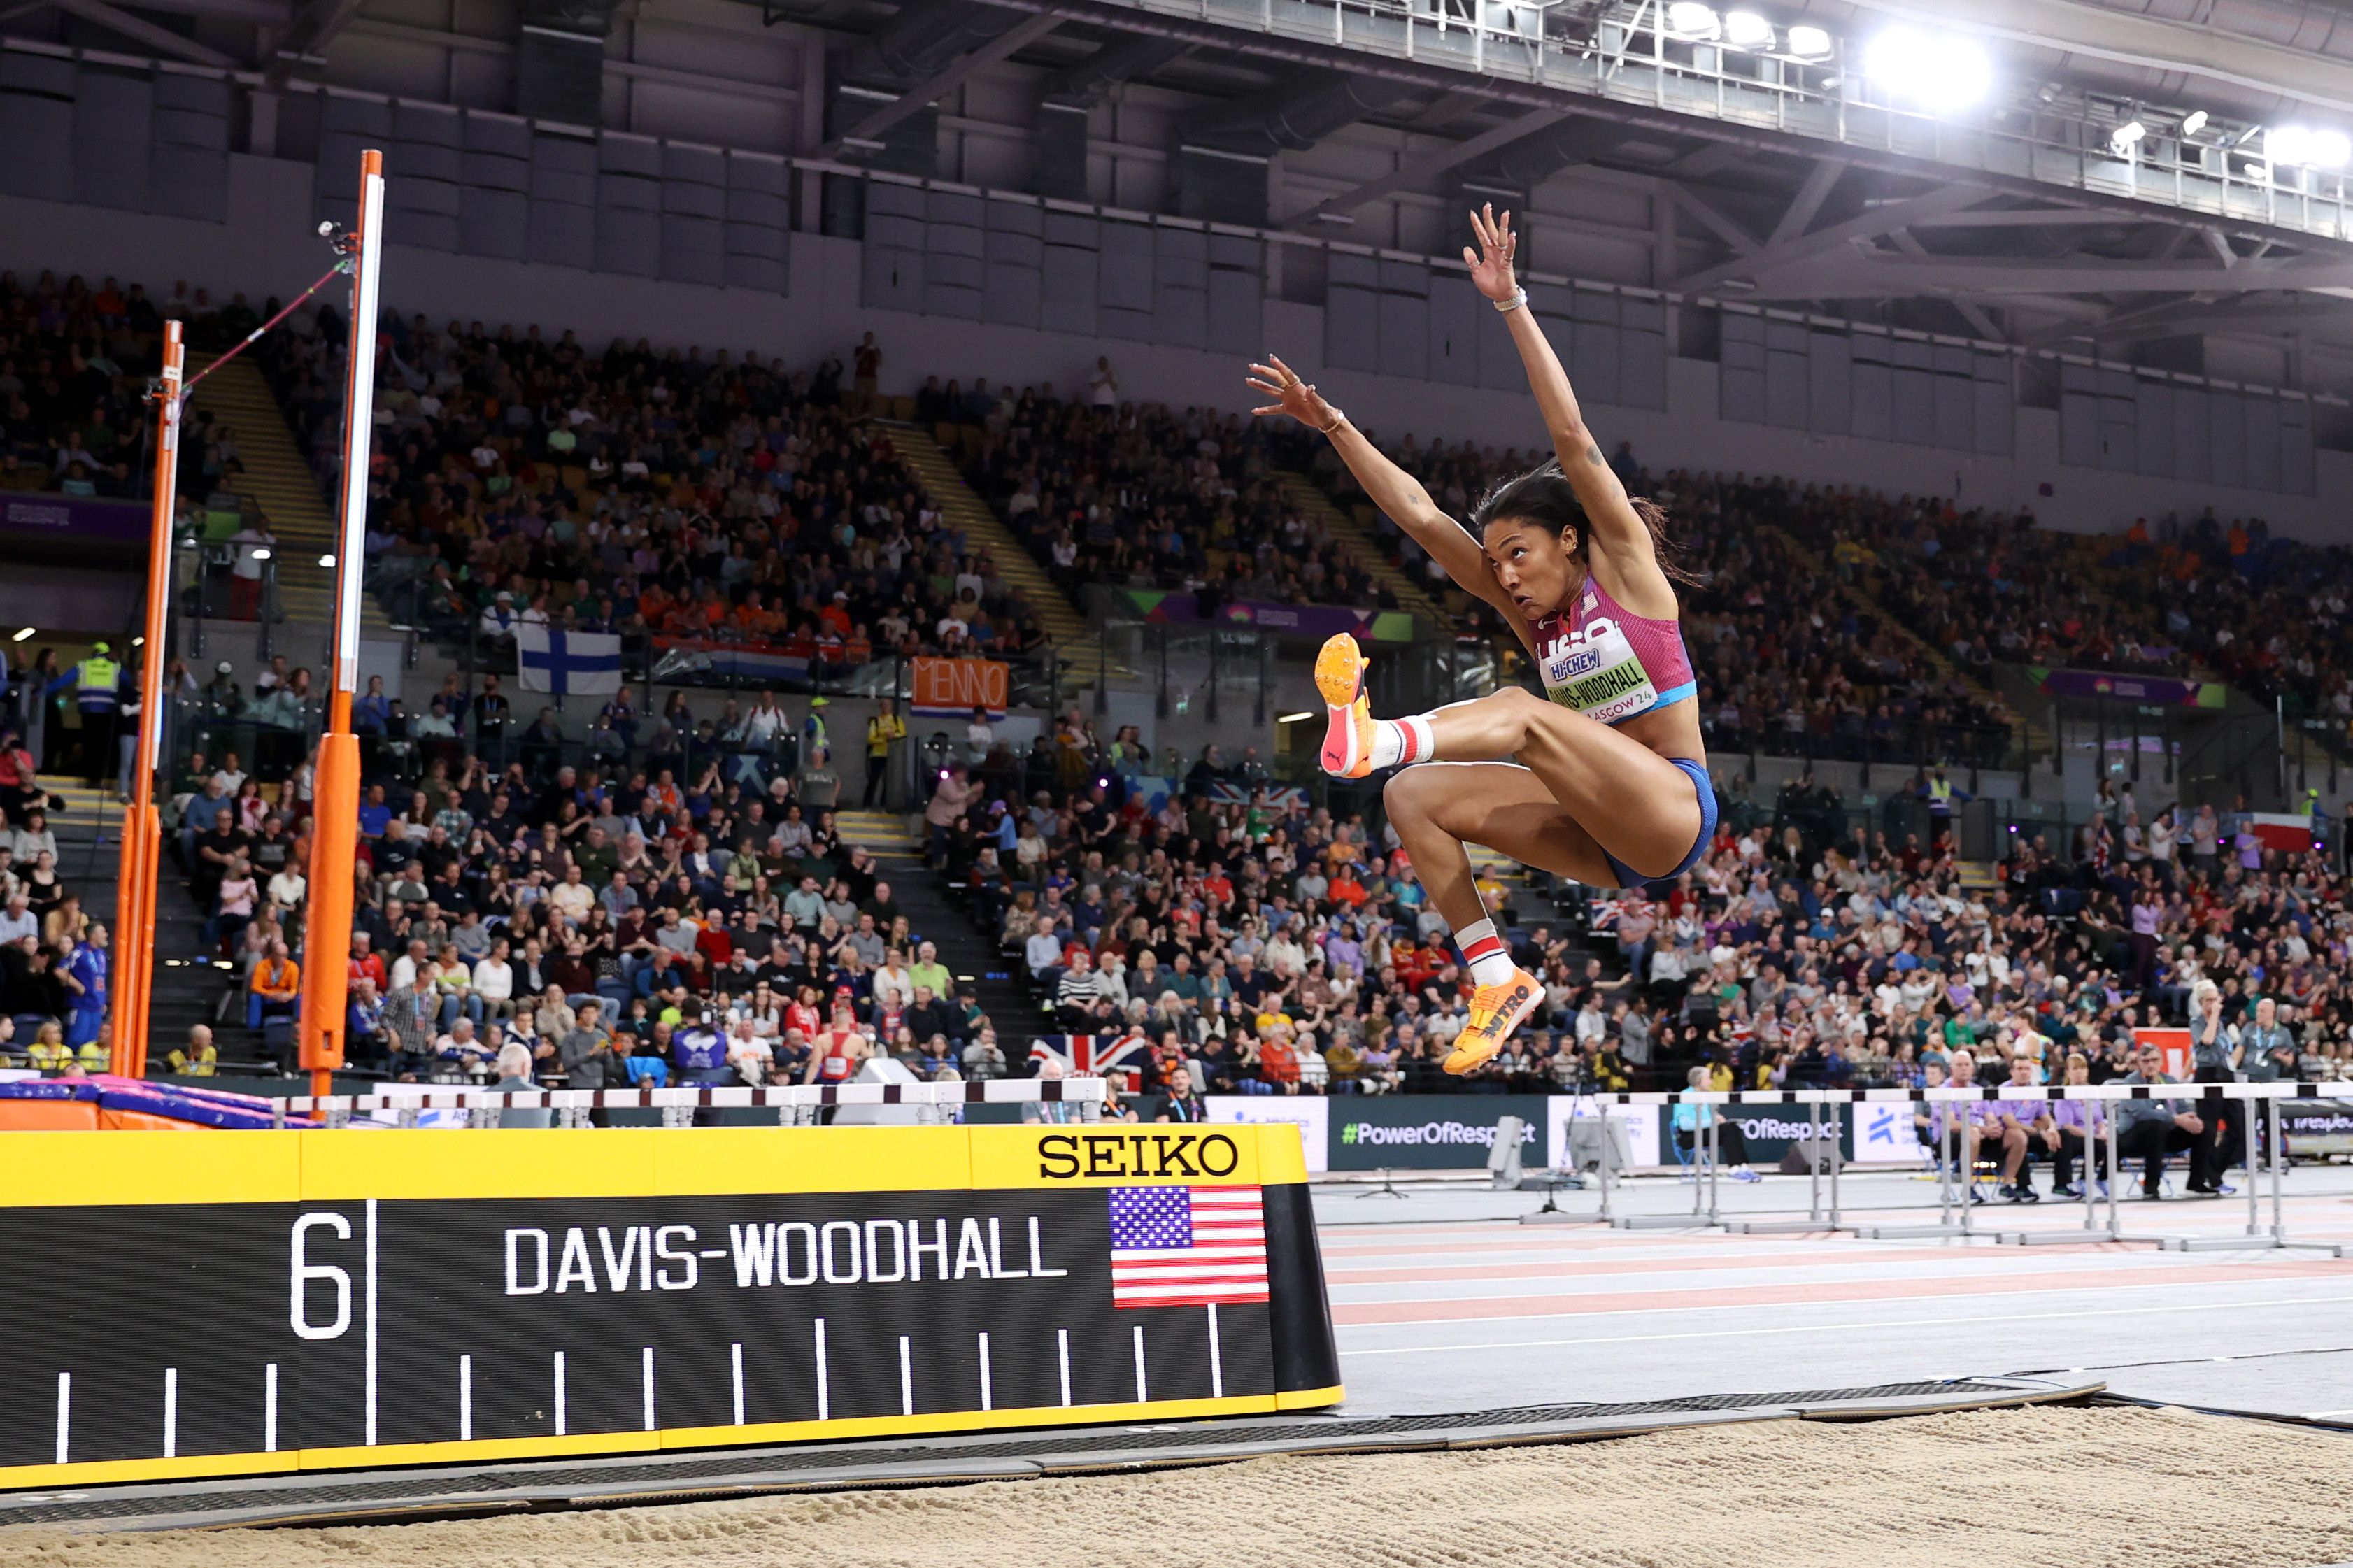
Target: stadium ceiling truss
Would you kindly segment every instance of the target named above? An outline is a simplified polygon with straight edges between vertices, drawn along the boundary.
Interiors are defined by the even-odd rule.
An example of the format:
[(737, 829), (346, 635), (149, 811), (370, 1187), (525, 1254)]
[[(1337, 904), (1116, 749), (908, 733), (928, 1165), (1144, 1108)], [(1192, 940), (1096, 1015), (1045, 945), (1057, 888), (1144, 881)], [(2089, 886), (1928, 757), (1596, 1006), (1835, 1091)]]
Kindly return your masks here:
[[(1780, 30), (1751, 51), (1677, 37), (1659, 0), (743, 0), (768, 23), (792, 21), (841, 39), (905, 30), (932, 6), (981, 14), (977, 46), (860, 105), (813, 153), (854, 164), (882, 133), (1016, 53), (1051, 70), (1047, 106), (1085, 106), (1124, 80), (1160, 82), (1213, 100), (1202, 114), (1293, 152), (1356, 120), (1419, 133), (1389, 172), (1320, 198), (1278, 193), (1266, 226), (1345, 243), (1354, 213), (1385, 198), (1533, 185), (1564, 169), (1651, 195), (1672, 237), (1658, 253), (1704, 262), (1655, 283), (1683, 297), (1857, 313), (1904, 308), (1983, 338), (2040, 348), (2211, 333), (2353, 344), (2353, 211), (2344, 170), (2274, 168), (2251, 139), (2290, 116), (2353, 127), (2353, 16), (2330, 0), (2235, 0), (2279, 23), (2268, 36), (2164, 18), (2143, 1), (1977, 0), (1962, 12), (1932, 12), (1919, 0), (1797, 0), (1767, 6)], [(272, 86), (310, 64), (360, 12), (360, 0), (142, 0), (141, 11), (253, 23), (266, 57), (244, 63), (105, 0), (39, 0), (192, 63), (260, 70)], [(1861, 37), (1890, 21), (1966, 29), (1999, 54), (2000, 86), (1967, 115), (1935, 116), (1875, 92), (1860, 68)], [(1789, 52), (1796, 21), (1841, 33), (1840, 54), (1802, 58)], [(1289, 121), (1287, 85), (1324, 106)], [(675, 0), (621, 0), (621, 13), (668, 7)], [(2147, 133), (2119, 144), (2126, 123)]]
[[(1514, 5), (1430, 0), (993, 0), (1047, 22), (1016, 44), (1071, 72), (1083, 69), (1089, 37), (1102, 55), (1147, 36), (1167, 44), (1155, 63), (1190, 92), (1220, 70), (1240, 98), (1297, 80), (1305, 93), (1336, 71), (1398, 89), (1392, 103), (1364, 117), (1451, 140), (1409, 152), (1385, 174), (1270, 215), (1272, 226), (1344, 241), (1354, 211), (1393, 195), (1446, 192), (1527, 153), (1539, 171), (1581, 166), (1589, 176), (1657, 195), (1687, 240), (1717, 247), (1720, 258), (1660, 284), (1686, 297), (1792, 306), (1940, 300), (1972, 335), (2039, 347), (2204, 333), (2352, 337), (2353, 216), (2341, 174), (2272, 172), (2245, 146), (2259, 114), (2353, 114), (2353, 60), (2065, 0), (1983, 0), (1969, 23), (2049, 71), (1964, 123), (1905, 110), (1862, 89), (1856, 74), (1784, 58), (1744, 67), (1729, 50), (1682, 47), (1666, 34), (1651, 0)], [(2179, 104), (2215, 100), (2232, 110), (2201, 143), (2181, 133), (2183, 112), (2120, 88), (2119, 76), (2159, 71)], [(2161, 132), (2122, 152), (2110, 142), (2113, 127), (2144, 113)], [(828, 27), (850, 25), (849, 0), (823, 0), (795, 14)], [(938, 96), (927, 81), (884, 111), (910, 110)], [(1868, 0), (1879, 11), (1903, 16), (1909, 0)]]

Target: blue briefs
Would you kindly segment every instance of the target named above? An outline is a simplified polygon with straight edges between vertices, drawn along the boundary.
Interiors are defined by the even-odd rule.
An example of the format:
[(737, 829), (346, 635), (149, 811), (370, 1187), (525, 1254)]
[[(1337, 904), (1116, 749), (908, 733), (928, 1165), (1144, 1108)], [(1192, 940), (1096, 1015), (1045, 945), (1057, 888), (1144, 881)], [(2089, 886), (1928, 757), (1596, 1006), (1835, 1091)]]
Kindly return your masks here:
[(1701, 810), (1701, 826), (1693, 845), (1673, 868), (1656, 877), (1643, 876), (1604, 850), (1605, 858), (1622, 888), (1641, 888), (1655, 881), (1671, 881), (1684, 873), (1704, 856), (1718, 824), (1718, 804), (1709, 773), (1703, 764), (1691, 759), (1674, 758), (1669, 760), (1693, 780)]

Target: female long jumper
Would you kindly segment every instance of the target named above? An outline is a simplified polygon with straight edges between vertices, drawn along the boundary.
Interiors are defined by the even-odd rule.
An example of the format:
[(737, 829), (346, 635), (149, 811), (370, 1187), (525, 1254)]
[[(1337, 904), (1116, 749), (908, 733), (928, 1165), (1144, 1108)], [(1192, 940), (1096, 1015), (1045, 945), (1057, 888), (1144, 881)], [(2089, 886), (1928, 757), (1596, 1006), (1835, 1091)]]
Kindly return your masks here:
[(1481, 500), (1466, 526), (1439, 510), (1421, 483), (1394, 465), (1279, 358), (1251, 367), (1250, 385), (1276, 400), (1255, 414), (1286, 414), (1326, 435), (1374, 502), (1442, 564), (1456, 584), (1499, 611), (1535, 662), (1548, 701), (1517, 687), (1415, 717), (1375, 721), (1364, 692), (1365, 655), (1352, 634), (1335, 636), (1320, 652), (1315, 675), (1330, 712), (1321, 765), (1333, 776), (1354, 777), (1406, 763), (1384, 790), (1389, 818), (1438, 910), (1448, 920), (1475, 986), (1467, 1025), (1444, 1066), (1459, 1075), (1487, 1062), (1543, 998), (1542, 984), (1514, 963), (1482, 903), (1464, 847), (1469, 842), (1594, 886), (1635, 886), (1679, 876), (1703, 854), (1715, 828), (1717, 807), (1702, 742), (1693, 668), (1681, 634), (1672, 566), (1662, 559), (1663, 514), (1629, 495), (1587, 427), (1565, 373), (1514, 280), (1512, 220), (1489, 209), (1472, 215), (1480, 250), (1464, 249), (1473, 282), (1507, 319), (1558, 458), (1500, 486)]

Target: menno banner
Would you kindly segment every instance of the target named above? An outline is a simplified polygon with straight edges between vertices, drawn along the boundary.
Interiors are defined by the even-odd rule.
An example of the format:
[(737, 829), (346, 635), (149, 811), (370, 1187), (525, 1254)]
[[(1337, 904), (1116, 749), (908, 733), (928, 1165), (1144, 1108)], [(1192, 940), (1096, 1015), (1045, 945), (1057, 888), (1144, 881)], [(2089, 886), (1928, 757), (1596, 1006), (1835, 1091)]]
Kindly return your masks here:
[(1337, 1364), (1295, 1128), (977, 1127), (433, 1132), (18, 1133), (0, 1142), (1, 1193), (43, 1194), (39, 1204), (0, 1202), (0, 1289), (21, 1321), (44, 1327), (18, 1348), (0, 1414), (0, 1488), (174, 1478), (1277, 1411), (1337, 1402)]

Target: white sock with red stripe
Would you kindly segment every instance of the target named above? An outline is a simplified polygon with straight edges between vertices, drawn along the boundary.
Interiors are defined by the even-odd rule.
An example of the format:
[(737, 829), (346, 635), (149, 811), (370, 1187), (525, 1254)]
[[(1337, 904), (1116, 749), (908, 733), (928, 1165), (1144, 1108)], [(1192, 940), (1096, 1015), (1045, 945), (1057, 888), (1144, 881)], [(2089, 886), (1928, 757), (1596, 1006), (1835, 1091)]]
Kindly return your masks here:
[(1370, 764), (1376, 770), (1399, 764), (1430, 760), (1434, 750), (1434, 736), (1428, 715), (1374, 721)]
[(1501, 984), (1510, 979), (1515, 966), (1491, 918), (1483, 918), (1452, 932), (1475, 987)]

